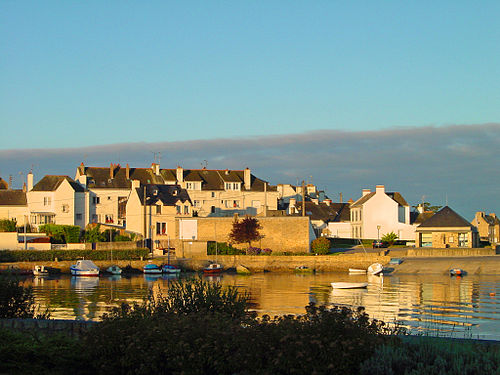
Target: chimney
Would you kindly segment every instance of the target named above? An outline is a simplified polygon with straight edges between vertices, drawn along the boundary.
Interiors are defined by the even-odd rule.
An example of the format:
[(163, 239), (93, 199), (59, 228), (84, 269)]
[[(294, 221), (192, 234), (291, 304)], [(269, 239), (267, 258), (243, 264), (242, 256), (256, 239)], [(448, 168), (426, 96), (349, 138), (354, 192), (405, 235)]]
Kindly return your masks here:
[(79, 167), (80, 174), (85, 174), (85, 166), (83, 162), (82, 162)]
[(330, 199), (326, 199), (323, 201), (327, 206), (331, 206), (332, 200)]
[(153, 172), (156, 176), (159, 176), (160, 174), (160, 165), (155, 163), (152, 163), (151, 168)]
[(27, 190), (30, 191), (33, 189), (33, 173), (30, 171), (27, 175)]
[(112, 179), (114, 178), (114, 164), (112, 163), (110, 163), (110, 171), (109, 169), (110, 174), (109, 178)]
[(362, 195), (363, 197), (371, 193), (371, 190), (369, 189), (363, 189), (362, 191)]
[(377, 185), (376, 188), (376, 193), (385, 193), (385, 186), (383, 185)]
[(129, 180), (130, 178), (130, 168), (128, 162), (126, 165), (126, 179)]
[(244, 185), (246, 190), (249, 190), (251, 187), (251, 170), (248, 168), (247, 167), (244, 171)]
[(177, 166), (176, 173), (176, 178), (178, 183), (182, 183), (183, 181), (183, 168), (179, 166)]
[(23, 186), (22, 191), (26, 193), (27, 189), (26, 183), (23, 183)]
[(140, 180), (131, 180), (131, 188), (134, 189), (139, 188), (140, 186)]
[(78, 182), (84, 187), (88, 186), (87, 185), (87, 175), (83, 174), (82, 174), (78, 176)]
[(491, 216), (494, 220), (496, 218), (496, 214), (494, 213), (490, 213), (490, 215), (488, 216)]
[(417, 210), (419, 214), (424, 213), (424, 206), (421, 204), (420, 203), (417, 207)]

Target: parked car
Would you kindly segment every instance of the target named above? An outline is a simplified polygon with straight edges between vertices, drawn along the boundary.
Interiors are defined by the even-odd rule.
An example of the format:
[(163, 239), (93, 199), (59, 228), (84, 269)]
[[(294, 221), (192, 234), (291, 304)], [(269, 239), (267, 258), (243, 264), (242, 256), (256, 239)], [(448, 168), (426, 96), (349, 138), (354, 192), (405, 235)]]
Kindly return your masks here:
[(374, 240), (372, 244), (373, 248), (387, 248), (389, 247), (389, 243), (386, 241), (378, 240)]

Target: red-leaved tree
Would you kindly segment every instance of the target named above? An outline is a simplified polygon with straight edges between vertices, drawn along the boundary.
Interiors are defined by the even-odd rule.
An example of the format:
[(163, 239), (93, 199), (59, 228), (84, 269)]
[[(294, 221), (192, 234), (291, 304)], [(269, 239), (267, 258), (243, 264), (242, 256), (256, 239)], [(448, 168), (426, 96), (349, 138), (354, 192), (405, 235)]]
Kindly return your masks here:
[(230, 241), (236, 243), (248, 243), (249, 248), (252, 241), (256, 241), (264, 237), (259, 233), (259, 229), (262, 229), (262, 227), (256, 218), (247, 216), (243, 219), (239, 221), (236, 217), (233, 223), (232, 229), (229, 235)]

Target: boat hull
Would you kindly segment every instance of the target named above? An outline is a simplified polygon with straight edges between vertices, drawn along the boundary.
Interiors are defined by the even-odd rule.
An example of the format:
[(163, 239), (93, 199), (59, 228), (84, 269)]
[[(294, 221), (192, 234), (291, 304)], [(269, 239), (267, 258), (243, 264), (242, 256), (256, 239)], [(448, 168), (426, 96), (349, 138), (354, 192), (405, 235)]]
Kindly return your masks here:
[(349, 271), (350, 274), (365, 274), (368, 272), (364, 269), (356, 269), (350, 268)]
[(341, 282), (332, 282), (331, 284), (332, 288), (337, 289), (359, 289), (366, 288), (368, 285), (369, 284), (365, 282), (361, 283)]
[(91, 277), (99, 276), (99, 270), (82, 270), (71, 268), (71, 274), (74, 276), (93, 276)]
[(373, 275), (378, 275), (382, 273), (383, 271), (383, 266), (379, 263), (375, 263), (371, 265), (370, 265), (367, 270), (368, 272), (369, 273)]

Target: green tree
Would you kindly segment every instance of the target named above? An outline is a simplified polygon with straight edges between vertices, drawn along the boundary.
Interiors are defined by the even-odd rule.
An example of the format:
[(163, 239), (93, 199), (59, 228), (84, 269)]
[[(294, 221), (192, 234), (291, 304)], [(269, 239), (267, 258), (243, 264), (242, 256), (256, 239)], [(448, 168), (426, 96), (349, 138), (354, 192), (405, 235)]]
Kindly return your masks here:
[(2, 219), (4, 220), (0, 220), (0, 232), (15, 232), (16, 230), (16, 221), (14, 220)]
[(91, 227), (90, 225), (86, 228), (84, 236), (85, 242), (92, 243), (100, 242), (101, 240), (100, 224), (95, 225), (97, 226)]
[(256, 218), (247, 216), (241, 221), (236, 218), (233, 224), (232, 229), (229, 235), (230, 241), (237, 243), (248, 243), (249, 248), (252, 241), (256, 241), (264, 237), (258, 232), (262, 227)]
[(397, 234), (393, 233), (395, 232), (391, 232), (384, 235), (383, 234), (382, 241), (388, 242), (391, 247), (398, 238)]
[(326, 238), (324, 237), (320, 237), (318, 238), (317, 238), (311, 242), (311, 249), (314, 254), (317, 254), (324, 255), (328, 254), (330, 249), (331, 245), (330, 241)]
[(424, 212), (437, 212), (444, 206), (436, 205), (432, 205), (428, 202), (424, 202), (413, 206), (412, 207), (416, 209), (420, 206), (423, 206)]

